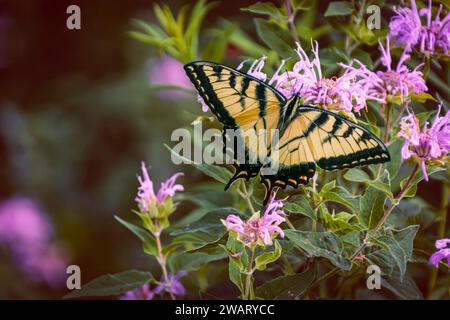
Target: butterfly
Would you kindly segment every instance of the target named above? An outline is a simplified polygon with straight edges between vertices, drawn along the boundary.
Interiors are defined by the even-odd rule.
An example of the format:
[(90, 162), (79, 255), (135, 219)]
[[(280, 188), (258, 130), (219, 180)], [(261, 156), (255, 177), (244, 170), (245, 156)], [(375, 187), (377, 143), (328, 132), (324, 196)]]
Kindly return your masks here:
[[(247, 139), (240, 136), (230, 138), (244, 145), (245, 159), (255, 158), (260, 160), (242, 162), (242, 157), (237, 157), (235, 147), (233, 151), (235, 173), (225, 187), (226, 191), (236, 179), (242, 178), (247, 180), (260, 174), (261, 182), (266, 190), (263, 204), (266, 204), (274, 188), (297, 187), (308, 183), (315, 173), (317, 166), (328, 171), (390, 161), (390, 154), (381, 140), (365, 128), (331, 111), (301, 104), (301, 97), (297, 94), (288, 99), (272, 86), (254, 77), (227, 66), (205, 61), (187, 63), (184, 68), (189, 78), (194, 85), (203, 101), (222, 124), (224, 141), (230, 140), (228, 132), (232, 130), (238, 130), (255, 139)], [(277, 132), (278, 136), (276, 140), (270, 132)], [(270, 172), (269, 167), (276, 168), (276, 172)], [(277, 157), (273, 155), (273, 150), (277, 151)]]

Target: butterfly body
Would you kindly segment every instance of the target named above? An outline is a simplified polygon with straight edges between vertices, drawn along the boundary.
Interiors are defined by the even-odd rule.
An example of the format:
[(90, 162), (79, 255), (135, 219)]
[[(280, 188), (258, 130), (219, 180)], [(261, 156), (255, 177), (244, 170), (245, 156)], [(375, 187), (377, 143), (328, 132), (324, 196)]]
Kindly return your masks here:
[[(229, 67), (209, 62), (194, 62), (185, 65), (185, 71), (203, 99), (213, 113), (224, 126), (224, 152), (229, 152), (234, 159), (235, 174), (227, 184), (225, 190), (236, 180), (240, 178), (249, 179), (259, 174), (266, 189), (265, 203), (274, 187), (284, 188), (289, 185), (295, 188), (302, 184), (307, 184), (314, 175), (317, 166), (326, 170), (333, 170), (389, 161), (390, 156), (385, 145), (371, 132), (357, 124), (328, 110), (302, 105), (300, 95), (294, 95), (288, 100), (273, 87), (258, 79)], [(239, 158), (238, 146), (244, 146), (244, 157)], [(228, 142), (235, 142), (229, 151), (226, 147)]]

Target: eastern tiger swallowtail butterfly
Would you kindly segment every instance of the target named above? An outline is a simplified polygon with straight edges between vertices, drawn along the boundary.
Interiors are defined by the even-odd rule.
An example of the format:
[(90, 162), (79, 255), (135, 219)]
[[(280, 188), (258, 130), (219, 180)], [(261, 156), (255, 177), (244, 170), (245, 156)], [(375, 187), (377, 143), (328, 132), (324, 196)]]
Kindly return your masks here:
[[(270, 152), (267, 153), (267, 162), (239, 163), (236, 158), (234, 162), (235, 172), (225, 188), (226, 191), (234, 181), (240, 178), (250, 179), (260, 173), (261, 181), (266, 190), (265, 205), (274, 187), (284, 188), (288, 185), (297, 188), (299, 184), (307, 184), (315, 172), (316, 165), (325, 170), (332, 170), (385, 162), (390, 160), (389, 152), (383, 142), (368, 130), (341, 116), (326, 110), (301, 104), (299, 95), (295, 95), (289, 100), (274, 88), (266, 83), (252, 76), (223, 65), (210, 62), (192, 62), (184, 66), (185, 71), (201, 97), (224, 127), (224, 139), (226, 139), (226, 129), (239, 130), (253, 132), (257, 137), (260, 132), (268, 132), (264, 139), (266, 147), (278, 150), (277, 158), (270, 157)], [(258, 153), (259, 149), (244, 139), (246, 156)], [(274, 174), (264, 175), (260, 169), (275, 162), (278, 169)], [(271, 137), (269, 133), (273, 128), (279, 130), (279, 137), (275, 143), (276, 147), (271, 145)]]

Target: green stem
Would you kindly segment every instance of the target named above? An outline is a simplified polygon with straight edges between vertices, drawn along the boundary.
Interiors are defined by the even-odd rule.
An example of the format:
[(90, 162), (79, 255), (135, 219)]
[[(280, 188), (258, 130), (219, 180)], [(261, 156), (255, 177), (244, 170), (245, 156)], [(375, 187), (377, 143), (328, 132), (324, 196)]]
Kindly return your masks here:
[(295, 24), (295, 18), (296, 12), (294, 12), (292, 7), (291, 4), (291, 0), (285, 0), (286, 3), (288, 15), (288, 22), (289, 28), (293, 37), (295, 41), (300, 43), (300, 40), (298, 36)]
[(169, 293), (172, 300), (175, 300), (175, 296), (172, 292), (169, 281), (169, 279), (166, 264), (166, 258), (163, 252), (163, 249), (160, 237), (161, 233), (161, 231), (159, 231), (154, 234), (156, 241), (157, 246), (158, 254), (157, 260), (161, 267), (163, 273), (164, 281), (165, 281), (164, 286), (165, 286), (169, 285)]
[(246, 276), (245, 283), (243, 298), (243, 300), (251, 300), (254, 298), (252, 292), (253, 294), (253, 283), (252, 279), (254, 270), (253, 269), (253, 262), (255, 253), (255, 249), (254, 248), (250, 248), (250, 254), (247, 267), (245, 273)]
[[(407, 181), (399, 193), (395, 196), (394, 200), (385, 212), (383, 216), (380, 220), (377, 225), (373, 231), (373, 234), (375, 234), (379, 231), (386, 221), (392, 212), (393, 210), (399, 203), (403, 198), (406, 192), (409, 188), (413, 180), (415, 175), (419, 169), (419, 165), (416, 165), (410, 175)], [(366, 238), (368, 237), (369, 233), (368, 231)]]
[[(239, 196), (246, 201), (250, 211), (251, 211), (252, 215), (256, 212), (251, 201), (251, 194), (248, 193), (245, 182), (243, 180), (242, 182), (238, 188), (237, 186), (235, 189)], [(241, 191), (241, 187), (239, 187), (242, 186), (242, 190)]]
[[(450, 189), (448, 183), (443, 183), (442, 187), (441, 204), (439, 212), (440, 220), (439, 222), (437, 236), (439, 240), (445, 237), (446, 228), (447, 220), (447, 212), (449, 203)], [(435, 287), (437, 280), (439, 272), (439, 268), (432, 268), (428, 284), (428, 289), (427, 298), (430, 299)]]
[(390, 121), (391, 113), (391, 105), (390, 103), (385, 106), (385, 129), (384, 134), (383, 141), (385, 144), (389, 141), (389, 137), (391, 125)]

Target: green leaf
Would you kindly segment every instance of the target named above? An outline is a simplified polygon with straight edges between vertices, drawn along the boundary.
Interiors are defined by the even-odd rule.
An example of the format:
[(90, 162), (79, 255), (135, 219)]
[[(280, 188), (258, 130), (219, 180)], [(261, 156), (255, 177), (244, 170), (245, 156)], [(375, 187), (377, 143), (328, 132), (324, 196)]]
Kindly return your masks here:
[(370, 180), (370, 178), (367, 173), (362, 170), (358, 168), (352, 168), (345, 173), (344, 178), (349, 181), (358, 182), (366, 182)]
[(213, 261), (221, 260), (227, 257), (226, 253), (223, 249), (218, 246), (211, 252), (207, 253), (200, 252), (186, 253), (182, 253), (174, 255), (168, 261), (170, 269), (174, 274), (181, 270), (188, 272), (188, 271), (197, 270), (201, 266)]
[(368, 181), (368, 185), (382, 192), (393, 202), (394, 200), (394, 196), (391, 190), (390, 176), (388, 171), (386, 169), (381, 176), (376, 180), (370, 180)]
[(425, 92), (423, 92), (419, 94), (412, 94), (411, 99), (420, 103), (425, 103), (427, 100), (431, 100), (435, 102), (439, 102), (430, 94)]
[(391, 161), (388, 162), (383, 165), (383, 169), (388, 171), (391, 178), (393, 180), (398, 173), (403, 160), (401, 158), (399, 155), (401, 154), (401, 149), (403, 145), (403, 141), (400, 139), (398, 139), (394, 141), (388, 146), (388, 150), (391, 156)]
[[(327, 201), (326, 202), (330, 201), (339, 203), (351, 209), (354, 209), (353, 204), (342, 196), (342, 192), (343, 191), (339, 189), (345, 189), (339, 186), (332, 191), (329, 191), (321, 194), (323, 201)], [(340, 191), (342, 191), (341, 192), (337, 192)]]
[(285, 230), (285, 234), (287, 238), (307, 252), (309, 254), (316, 257), (323, 257), (329, 260), (334, 265), (345, 270), (350, 270), (351, 266), (351, 261), (342, 255), (343, 251), (343, 247), (342, 242), (338, 236), (331, 232), (316, 232), (292, 230), (289, 230)]
[(240, 267), (236, 262), (235, 260), (231, 259), (229, 261), (229, 277), (232, 282), (236, 285), (241, 292), (245, 291), (244, 290), (244, 284), (243, 277), (241, 273)]
[(274, 279), (263, 284), (256, 289), (256, 295), (257, 297), (269, 300), (289, 299), (293, 299), (302, 295), (309, 287), (315, 279), (316, 275), (314, 268), (311, 268), (302, 273), (291, 275), (282, 276)]
[(371, 252), (365, 255), (365, 259), (371, 264), (379, 266), (382, 275), (386, 275), (390, 276), (393, 274), (396, 264), (396, 263), (392, 256), (387, 250), (383, 249), (379, 249)]
[[(248, 259), (247, 252), (244, 246), (241, 242), (237, 241), (235, 237), (229, 236), (226, 246), (219, 245), (225, 250), (229, 257), (229, 278), (239, 289), (242, 293), (244, 290), (244, 282), (242, 273), (246, 267), (248, 263)], [(239, 257), (233, 255), (242, 251), (242, 255)]]
[(263, 19), (255, 19), (256, 28), (258, 35), (265, 44), (271, 49), (279, 53), (282, 58), (287, 58), (293, 55), (293, 42), (290, 34), (288, 31), (281, 28), (276, 24)]
[[(418, 183), (422, 181), (424, 179), (423, 176), (422, 172), (419, 168), (415, 174), (412, 180), (403, 197), (414, 197), (417, 191), (417, 187)], [(427, 167), (426, 169), (429, 177), (433, 174), (440, 171), (446, 170), (446, 168), (440, 167)], [(410, 177), (403, 179), (400, 183), (402, 190), (409, 178)]]
[(255, 4), (253, 4), (248, 7), (244, 8), (241, 8), (241, 11), (254, 13), (257, 14), (262, 14), (271, 16), (275, 16), (280, 14), (280, 12), (278, 8), (271, 2), (258, 2)]
[(128, 222), (115, 215), (114, 218), (120, 223), (132, 232), (142, 241), (143, 245), (143, 249), (146, 254), (157, 256), (158, 252), (157, 248), (156, 241), (150, 233), (146, 230), (134, 224)]
[(360, 214), (359, 218), (362, 225), (366, 227), (370, 230), (375, 228), (378, 223), (383, 216), (384, 212), (384, 207), (386, 198), (384, 193), (375, 188), (370, 186), (363, 195), (360, 200)]
[(202, 59), (209, 61), (221, 62), (223, 60), (226, 53), (226, 48), (229, 42), (232, 35), (236, 31), (237, 25), (231, 24), (224, 28), (220, 28), (212, 30), (213, 37), (205, 48), (202, 53)]
[(239, 212), (235, 209), (231, 207), (226, 208), (221, 208), (215, 209), (207, 213), (202, 217), (198, 220), (192, 223), (186, 224), (185, 226), (176, 228), (170, 233), (172, 236), (176, 236), (181, 235), (187, 233), (204, 232), (214, 236), (215, 237), (219, 238), (227, 231), (220, 219), (225, 219), (229, 214), (239, 215)]
[(371, 54), (364, 50), (360, 49), (357, 49), (352, 52), (352, 57), (357, 59), (370, 69), (374, 68), (373, 67), (373, 63)]
[(262, 271), (266, 269), (268, 264), (276, 261), (281, 255), (282, 250), (281, 246), (277, 240), (275, 240), (274, 243), (274, 249), (273, 251), (265, 252), (258, 256), (255, 260), (256, 269)]
[(171, 156), (176, 158), (187, 164), (192, 164), (196, 168), (201, 171), (205, 174), (224, 184), (225, 184), (232, 178), (232, 173), (228, 170), (226, 168), (215, 165), (205, 164), (206, 163), (198, 164), (180, 155), (170, 148), (169, 146), (165, 145), (171, 152)]
[(84, 297), (116, 296), (121, 295), (128, 291), (141, 287), (153, 279), (151, 272), (146, 272), (134, 270), (130, 270), (119, 273), (103, 275), (82, 286), (80, 290), (75, 290), (64, 296), (64, 299)]
[(286, 211), (292, 213), (301, 214), (306, 216), (312, 220), (316, 220), (316, 216), (314, 210), (312, 209), (307, 197), (303, 195), (295, 199), (295, 202), (285, 202), (283, 208)]
[(332, 16), (344, 16), (349, 15), (353, 13), (354, 9), (353, 5), (350, 2), (346, 1), (334, 1), (329, 4), (327, 9), (324, 15), (325, 17)]
[(327, 230), (337, 233), (356, 231), (359, 231), (356, 225), (350, 222), (356, 215), (345, 212), (340, 212), (337, 214), (331, 214), (325, 211), (324, 216), (324, 224)]
[(336, 187), (336, 180), (333, 180), (329, 182), (324, 185), (323, 186), (320, 191), (320, 195), (324, 195), (323, 194), (332, 190)]
[(398, 231), (394, 232), (390, 230), (384, 235), (376, 239), (376, 242), (380, 244), (386, 248), (395, 261), (399, 269), (400, 280), (402, 281), (403, 277), (406, 272), (407, 263), (411, 259), (413, 248), (413, 242), (418, 229), (418, 225), (413, 225)]
[(359, 212), (359, 196), (355, 196), (352, 194), (346, 189), (340, 186), (338, 186), (332, 191), (336, 194), (341, 198), (345, 200), (345, 202), (341, 200), (341, 201), (336, 200), (334, 201), (339, 202), (344, 205), (351, 209), (352, 212)]
[(382, 288), (385, 288), (391, 292), (395, 295), (400, 299), (405, 300), (423, 300), (424, 298), (421, 291), (417, 286), (413, 279), (407, 274), (404, 276), (403, 281), (400, 281), (398, 275), (394, 274), (393, 276), (387, 277), (382, 277), (381, 284)]

